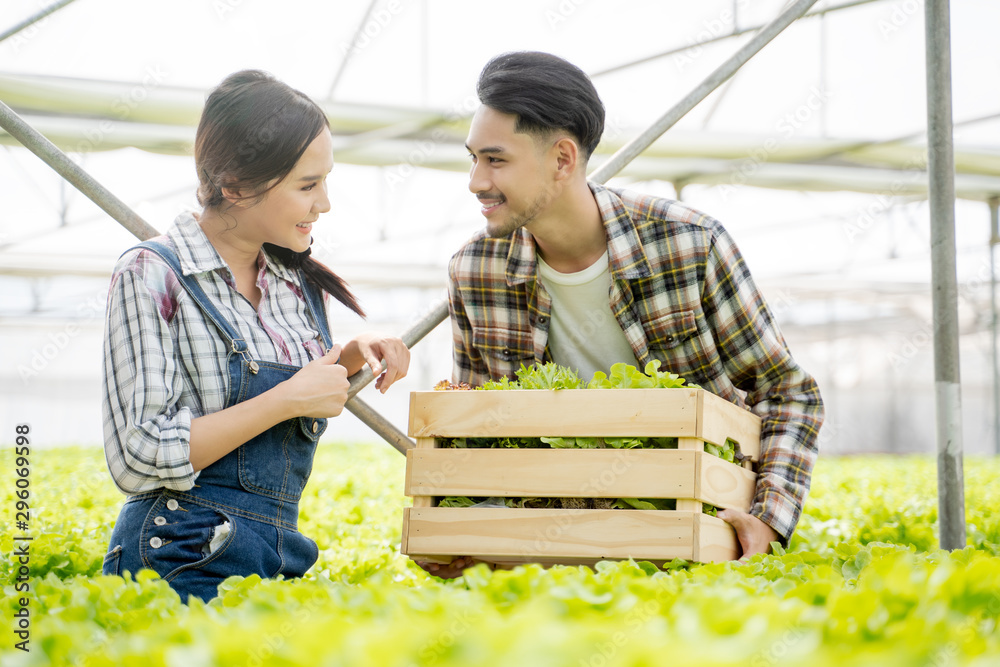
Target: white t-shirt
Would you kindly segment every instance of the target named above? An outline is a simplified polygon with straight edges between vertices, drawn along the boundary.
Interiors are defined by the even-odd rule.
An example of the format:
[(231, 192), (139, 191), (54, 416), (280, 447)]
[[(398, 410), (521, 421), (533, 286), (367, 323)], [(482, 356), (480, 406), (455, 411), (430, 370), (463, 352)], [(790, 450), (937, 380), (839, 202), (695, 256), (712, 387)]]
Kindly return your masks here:
[(551, 298), (551, 304), (548, 346), (553, 361), (560, 365), (575, 369), (585, 383), (599, 370), (608, 374), (611, 364), (621, 362), (637, 365), (637, 361), (630, 345), (610, 308), (611, 275), (609, 269), (609, 255), (606, 251), (595, 263), (581, 271), (567, 274), (556, 271), (537, 256), (538, 274)]

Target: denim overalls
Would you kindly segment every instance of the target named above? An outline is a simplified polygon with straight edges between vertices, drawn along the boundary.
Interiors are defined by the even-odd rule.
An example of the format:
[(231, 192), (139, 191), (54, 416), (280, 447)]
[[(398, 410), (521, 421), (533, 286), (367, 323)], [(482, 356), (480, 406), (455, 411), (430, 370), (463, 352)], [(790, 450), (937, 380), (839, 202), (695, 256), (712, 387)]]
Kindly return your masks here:
[[(310, 474), (317, 441), (326, 428), (327, 419), (299, 417), (275, 425), (202, 470), (189, 492), (160, 489), (129, 496), (120, 512), (103, 565), (103, 574), (116, 575), (148, 568), (157, 572), (186, 602), (189, 594), (206, 601), (216, 596), (218, 585), (228, 576), (257, 574), (265, 578), (283, 575), (289, 578), (302, 576), (318, 559), (317, 544), (297, 531), (298, 500)], [(154, 241), (138, 245), (161, 256), (228, 343), (229, 390), (226, 407), (259, 395), (301, 370), (293, 366), (250, 359), (245, 342), (210, 301), (194, 279), (183, 274), (175, 253)], [(328, 350), (332, 343), (319, 292), (302, 277), (301, 283), (307, 306)]]

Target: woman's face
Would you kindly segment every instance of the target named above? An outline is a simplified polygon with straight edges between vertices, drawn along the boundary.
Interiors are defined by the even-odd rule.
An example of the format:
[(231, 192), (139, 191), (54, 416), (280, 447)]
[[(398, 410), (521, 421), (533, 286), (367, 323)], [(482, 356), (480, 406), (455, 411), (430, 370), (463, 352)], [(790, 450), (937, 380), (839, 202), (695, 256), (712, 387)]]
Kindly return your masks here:
[(320, 214), (329, 211), (331, 207), (327, 192), (326, 179), (333, 167), (332, 138), (330, 130), (325, 127), (309, 145), (292, 170), (257, 203), (247, 207), (241, 217), (241, 223), (246, 231), (260, 237), (260, 243), (270, 243), (303, 253), (310, 246), (312, 226)]

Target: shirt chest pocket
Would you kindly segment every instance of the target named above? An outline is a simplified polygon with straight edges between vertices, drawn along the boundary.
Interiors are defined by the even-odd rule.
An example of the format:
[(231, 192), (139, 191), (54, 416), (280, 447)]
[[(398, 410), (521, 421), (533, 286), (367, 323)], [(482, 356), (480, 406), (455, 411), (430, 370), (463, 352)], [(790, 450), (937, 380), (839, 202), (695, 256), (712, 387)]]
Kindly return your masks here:
[(534, 350), (531, 332), (496, 328), (478, 329), (473, 331), (473, 341), (475, 349), (478, 350), (489, 370), (490, 376), (495, 379), (505, 375), (513, 379), (521, 364), (530, 365), (534, 360)]
[(697, 319), (693, 310), (670, 313), (662, 316), (648, 322), (644, 322), (643, 326), (649, 348), (659, 350), (670, 350), (680, 346), (698, 333)]

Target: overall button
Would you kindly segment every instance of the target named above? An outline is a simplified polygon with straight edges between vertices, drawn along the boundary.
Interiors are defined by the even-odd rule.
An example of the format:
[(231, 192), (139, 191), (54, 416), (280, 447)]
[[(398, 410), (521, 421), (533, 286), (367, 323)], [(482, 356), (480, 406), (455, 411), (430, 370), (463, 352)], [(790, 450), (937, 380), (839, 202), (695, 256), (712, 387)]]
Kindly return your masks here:
[(319, 428), (318, 423), (319, 422), (313, 420), (311, 428), (313, 434), (317, 433)]
[(161, 516), (158, 516), (154, 518), (154, 524), (158, 526), (162, 526), (166, 524), (167, 522), (165, 518)]
[(149, 543), (152, 548), (157, 549), (161, 547), (163, 543), (160, 537), (156, 537), (151, 538)]
[(174, 499), (169, 499), (166, 505), (169, 510), (173, 511), (178, 509), (178, 502)]

